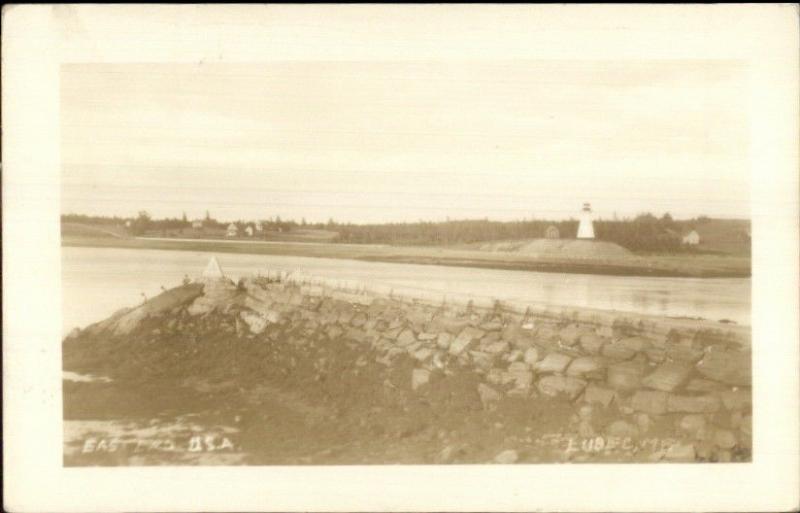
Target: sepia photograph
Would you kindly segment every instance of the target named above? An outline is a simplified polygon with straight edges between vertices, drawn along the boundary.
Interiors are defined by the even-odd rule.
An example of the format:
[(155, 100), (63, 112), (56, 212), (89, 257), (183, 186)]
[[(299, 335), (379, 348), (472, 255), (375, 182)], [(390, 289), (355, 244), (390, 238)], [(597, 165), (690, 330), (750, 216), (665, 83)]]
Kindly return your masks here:
[[(154, 5), (146, 6), (15, 6), (3, 9), (4, 448), (5, 464), (19, 469), (10, 482), (17, 511), (364, 510), (752, 510), (797, 502), (798, 393), (798, 39), (796, 6), (270, 5)], [(36, 498), (37, 467), (57, 485)], [(93, 492), (67, 500), (55, 490), (84, 490)]]
[(609, 462), (737, 462), (751, 459), (750, 242), (746, 113), (740, 100), (746, 76), (738, 63), (706, 61), (532, 61), (324, 62), (265, 64), (63, 65), (60, 70), (65, 465), (506, 463)]

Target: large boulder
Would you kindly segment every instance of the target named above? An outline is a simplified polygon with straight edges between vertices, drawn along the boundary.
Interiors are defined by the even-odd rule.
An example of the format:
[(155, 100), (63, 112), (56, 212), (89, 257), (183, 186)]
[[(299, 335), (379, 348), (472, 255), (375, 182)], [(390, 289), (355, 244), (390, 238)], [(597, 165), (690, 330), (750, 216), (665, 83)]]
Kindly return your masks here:
[(637, 353), (643, 351), (651, 346), (651, 342), (648, 338), (640, 336), (632, 336), (630, 337), (625, 337), (617, 341), (616, 344), (626, 348)]
[(723, 349), (713, 346), (708, 351), (700, 362), (695, 366), (699, 373), (708, 378), (731, 385), (740, 386), (751, 386), (752, 379), (751, 374), (751, 352), (735, 349)]
[(495, 318), (485, 322), (481, 323), (479, 327), (483, 330), (487, 332), (498, 332), (502, 329), (503, 325), (500, 319)]
[(514, 450), (504, 450), (495, 456), (494, 461), (495, 463), (506, 464), (511, 464), (516, 462), (519, 458), (518, 453)]
[(514, 388), (527, 390), (533, 382), (533, 373), (529, 370), (529, 366), (523, 362), (514, 362), (509, 365), (507, 373), (509, 381), (514, 383)]
[(469, 321), (465, 319), (443, 315), (432, 320), (427, 328), (430, 331), (445, 331), (453, 335), (458, 334), (469, 325)]
[(660, 391), (656, 391), (638, 390), (633, 396), (631, 402), (631, 407), (636, 411), (647, 413), (651, 415), (661, 415), (667, 413), (667, 393)]
[[(488, 332), (481, 339), (479, 343), (481, 347), (483, 347), (492, 344), (501, 340), (500, 333), (496, 331)], [(482, 329), (484, 328), (479, 328)]]
[(484, 336), (484, 332), (481, 330), (467, 325), (450, 344), (449, 349), (450, 354), (455, 355), (459, 355), (471, 346), (471, 345)]
[(580, 377), (601, 375), (605, 371), (606, 362), (602, 358), (593, 356), (585, 356), (577, 358), (572, 361), (567, 369), (566, 374), (570, 376)]
[(678, 429), (683, 433), (694, 439), (702, 439), (707, 428), (708, 422), (705, 416), (700, 414), (688, 414), (681, 417), (677, 424)]
[(416, 390), (422, 386), (428, 383), (430, 379), (430, 371), (426, 369), (417, 368), (413, 369), (411, 382), (412, 390)]
[(591, 355), (598, 355), (606, 341), (603, 337), (593, 332), (581, 334), (579, 342), (582, 349), (587, 353)]
[[(220, 311), (225, 311), (233, 304), (238, 292), (236, 286), (230, 280), (224, 279), (218, 280), (208, 280), (202, 284), (203, 289), (202, 294), (193, 301), (187, 310), (190, 315), (198, 315), (208, 313), (215, 310)], [(254, 310), (258, 308), (253, 307)]]
[(539, 353), (538, 349), (534, 347), (529, 347), (531, 348), (527, 348), (523, 354), (523, 361), (529, 365), (534, 365), (538, 362), (539, 358)]
[(239, 315), (248, 327), (251, 333), (256, 334), (262, 333), (266, 328), (268, 324), (266, 317), (258, 313), (250, 311), (244, 311)]
[(540, 373), (562, 373), (569, 364), (572, 358), (562, 353), (552, 352), (545, 356), (545, 358), (535, 364), (534, 369)]
[(560, 340), (563, 345), (568, 346), (572, 346), (576, 344), (579, 340), (583, 332), (583, 331), (579, 325), (573, 323), (564, 328), (560, 330), (558, 335)]
[(651, 373), (642, 380), (642, 384), (649, 388), (666, 392), (671, 392), (684, 383), (690, 374), (692, 369), (688, 364), (677, 362), (666, 362), (659, 366), (655, 371)]
[(737, 438), (732, 431), (724, 429), (716, 429), (713, 435), (713, 441), (714, 445), (722, 449), (727, 449), (725, 450), (733, 449), (737, 444)]
[(417, 340), (413, 332), (409, 329), (406, 329), (399, 333), (397, 340), (397, 344), (402, 347), (410, 346), (417, 341)]
[(684, 336), (685, 337), (674, 338), (670, 339), (666, 345), (666, 357), (674, 361), (676, 361), (694, 364), (703, 357), (704, 351), (702, 343), (690, 337)]
[(511, 321), (513, 322), (509, 322), (503, 330), (501, 336), (502, 339), (508, 342), (514, 342), (519, 336), (522, 328), (520, 323), (516, 321)]
[(493, 356), (485, 352), (479, 351), (469, 351), (468, 353), (474, 365), (479, 369), (488, 370), (492, 367), (493, 363)]
[(748, 387), (747, 389), (731, 390), (727, 390), (719, 392), (720, 399), (726, 409), (735, 411), (740, 410), (748, 410), (752, 408), (752, 392)]
[(508, 342), (500, 340), (487, 344), (481, 344), (481, 346), (485, 352), (493, 355), (497, 355), (505, 353), (510, 350), (510, 346)]
[(343, 325), (347, 325), (351, 322), (354, 317), (356, 313), (353, 309), (351, 305), (348, 305), (340, 310), (339, 315), (337, 321), (338, 322)]
[(204, 285), (197, 283), (192, 283), (168, 290), (136, 307), (119, 310), (109, 318), (87, 328), (87, 332), (92, 334), (107, 333), (117, 336), (131, 334), (147, 317), (163, 315), (179, 307), (188, 306), (202, 297)]
[(537, 386), (538, 390), (545, 396), (553, 397), (564, 396), (570, 400), (574, 399), (583, 391), (586, 386), (587, 382), (581, 379), (567, 376), (553, 375), (543, 377), (538, 381)]
[(613, 342), (603, 345), (601, 350), (601, 354), (606, 357), (613, 360), (627, 360), (632, 358), (636, 355), (636, 351), (625, 345), (621, 344), (618, 342)]
[(412, 357), (417, 360), (421, 362), (425, 362), (432, 358), (434, 354), (434, 350), (430, 348), (426, 347), (421, 348), (416, 350), (411, 353)]
[(713, 413), (718, 411), (721, 406), (721, 401), (718, 396), (709, 394), (705, 395), (691, 396), (676, 395), (672, 394), (667, 398), (667, 409), (669, 412), (686, 413)]
[(607, 382), (610, 387), (619, 391), (631, 391), (640, 388), (642, 379), (645, 369), (641, 363), (636, 361), (626, 361), (624, 362), (616, 363), (609, 366), (607, 370)]
[(448, 332), (444, 331), (439, 333), (436, 340), (436, 345), (441, 349), (448, 349), (453, 338), (453, 336)]
[(583, 400), (590, 404), (598, 404), (607, 407), (611, 404), (615, 397), (616, 393), (614, 390), (603, 387), (591, 382), (585, 389)]
[(647, 348), (642, 352), (645, 354), (649, 361), (653, 363), (663, 363), (666, 359), (666, 351), (663, 347), (655, 346), (655, 345)]
[(710, 392), (721, 391), (727, 389), (727, 386), (716, 381), (700, 378), (689, 379), (689, 381), (684, 387), (686, 391), (693, 392)]
[(663, 457), (666, 461), (675, 462), (694, 462), (696, 458), (696, 452), (694, 444), (682, 443), (677, 443), (668, 447), (668, 448)]
[[(549, 343), (554, 339), (558, 337), (558, 332), (551, 326), (547, 325), (543, 325), (536, 328), (535, 333), (535, 337), (537, 342), (542, 343)], [(525, 326), (523, 325), (523, 331)]]
[(351, 321), (351, 325), (355, 327), (361, 327), (365, 325), (368, 319), (366, 313), (362, 312), (358, 312), (352, 317)]
[(255, 284), (248, 290), (244, 300), (244, 306), (256, 313), (260, 314), (267, 319), (269, 323), (274, 323), (279, 322), (281, 315), (278, 309), (279, 305), (272, 301), (268, 294), (265, 296), (261, 294), (266, 292)]

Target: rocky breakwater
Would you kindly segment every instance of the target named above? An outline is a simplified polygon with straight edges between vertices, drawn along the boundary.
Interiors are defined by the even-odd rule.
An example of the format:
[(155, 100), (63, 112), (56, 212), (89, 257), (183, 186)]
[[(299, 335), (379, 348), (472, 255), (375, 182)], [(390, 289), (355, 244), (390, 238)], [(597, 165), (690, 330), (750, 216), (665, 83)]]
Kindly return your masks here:
[[(202, 392), (222, 394), (243, 416), (258, 419), (257, 411), (280, 400), (303, 418), (295, 448), (283, 446), (280, 458), (263, 442), (250, 444), (251, 463), (278, 462), (387, 463), (644, 461), (649, 462), (719, 462), (751, 460), (751, 359), (748, 329), (723, 324), (570, 312), (538, 311), (518, 305), (428, 300), (337, 288), (301, 276), (257, 277), (233, 283), (213, 268), (202, 281), (181, 286), (74, 334), (64, 341), (64, 364), (66, 370), (103, 375), (132, 385), (165, 378)], [(312, 455), (298, 456), (312, 440), (318, 449)]]

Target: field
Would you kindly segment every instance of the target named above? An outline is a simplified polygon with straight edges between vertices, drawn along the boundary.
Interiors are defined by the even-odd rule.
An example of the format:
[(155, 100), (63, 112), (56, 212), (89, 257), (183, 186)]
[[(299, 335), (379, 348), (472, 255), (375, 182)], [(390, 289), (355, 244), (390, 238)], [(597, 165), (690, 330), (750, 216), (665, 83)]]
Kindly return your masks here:
[(110, 237), (119, 238), (124, 238), (128, 236), (123, 227), (112, 225), (96, 225), (80, 223), (62, 223), (61, 228), (61, 232), (62, 236), (71, 237), (106, 238)]
[(249, 237), (244, 234), (240, 237), (228, 238), (226, 228), (208, 228), (198, 229), (190, 228), (159, 230), (149, 230), (142, 236), (153, 238), (167, 238), (209, 240), (268, 241), (309, 242), (330, 242), (337, 237), (337, 232), (327, 230), (307, 229), (300, 228), (285, 232), (266, 230), (253, 237)]
[(750, 255), (698, 254), (658, 255), (643, 256), (635, 255), (607, 258), (546, 257), (521, 253), (435, 247), (324, 243), (236, 241), (224, 240), (181, 240), (137, 238), (89, 237), (64, 234), (61, 241), (63, 246), (202, 251), (248, 254), (285, 255), (402, 263), (439, 265), (547, 272), (580, 273), (628, 276), (699, 277), (749, 277), (751, 273)]

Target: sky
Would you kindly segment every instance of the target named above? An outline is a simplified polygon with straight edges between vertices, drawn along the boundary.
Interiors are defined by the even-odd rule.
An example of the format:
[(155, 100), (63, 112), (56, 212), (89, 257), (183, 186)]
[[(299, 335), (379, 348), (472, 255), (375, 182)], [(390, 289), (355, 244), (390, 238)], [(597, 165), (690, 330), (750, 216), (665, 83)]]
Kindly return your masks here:
[(155, 217), (204, 217), (206, 210), (220, 220), (283, 218), (309, 221), (380, 222), (482, 218), (502, 220), (576, 218), (583, 202), (590, 202), (597, 217), (632, 217), (644, 211), (675, 216), (750, 217), (746, 73), (733, 61), (390, 61), (157, 64), (69, 64), (61, 67), (61, 111), (62, 213), (131, 216), (144, 209)]

